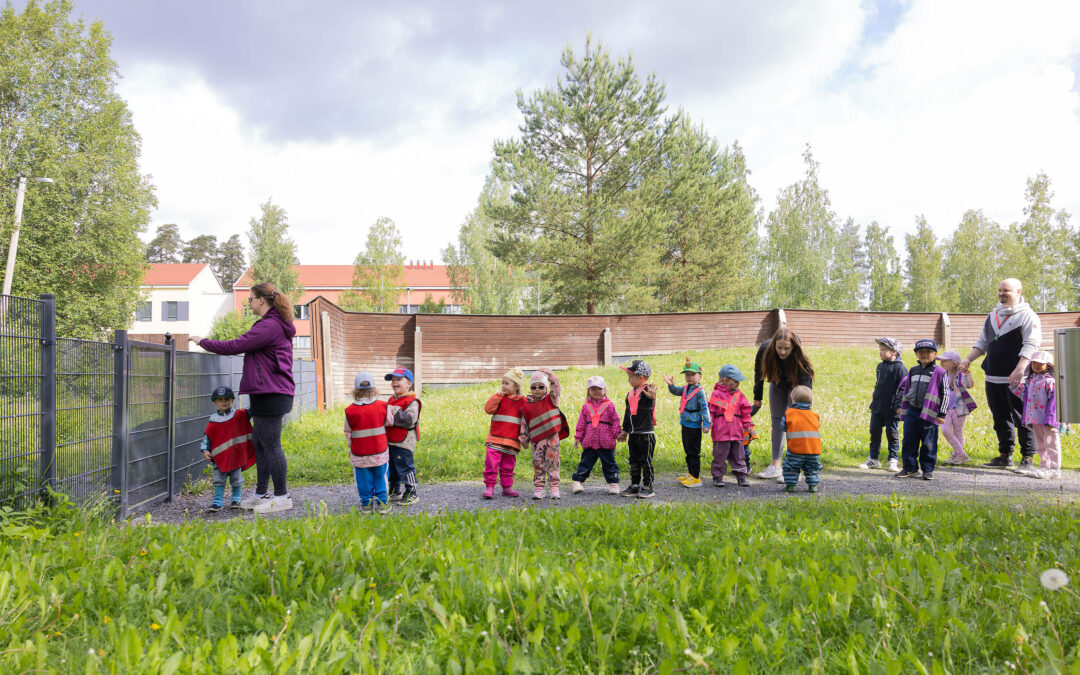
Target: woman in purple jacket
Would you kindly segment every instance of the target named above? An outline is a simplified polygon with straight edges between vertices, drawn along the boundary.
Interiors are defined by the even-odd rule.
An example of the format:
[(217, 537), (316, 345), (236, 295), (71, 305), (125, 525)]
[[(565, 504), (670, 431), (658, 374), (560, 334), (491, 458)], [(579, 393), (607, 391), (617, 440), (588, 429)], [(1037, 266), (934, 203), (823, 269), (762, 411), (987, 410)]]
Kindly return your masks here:
[[(248, 332), (236, 339), (223, 341), (192, 336), (188, 339), (209, 352), (226, 355), (244, 354), (243, 371), (238, 392), (249, 395), (250, 405), (249, 413), (254, 423), (252, 438), (256, 454), (257, 482), (255, 493), (242, 501), (241, 506), (259, 513), (269, 513), (291, 509), (293, 505), (286, 486), (287, 463), (281, 444), (283, 418), (292, 408), (295, 385), (292, 373), (293, 354), (292, 339), (296, 332), (293, 322), (293, 314), (291, 300), (268, 282), (251, 287), (248, 302), (252, 312), (260, 318)], [(268, 494), (268, 483), (272, 479), (274, 487), (273, 495)]]

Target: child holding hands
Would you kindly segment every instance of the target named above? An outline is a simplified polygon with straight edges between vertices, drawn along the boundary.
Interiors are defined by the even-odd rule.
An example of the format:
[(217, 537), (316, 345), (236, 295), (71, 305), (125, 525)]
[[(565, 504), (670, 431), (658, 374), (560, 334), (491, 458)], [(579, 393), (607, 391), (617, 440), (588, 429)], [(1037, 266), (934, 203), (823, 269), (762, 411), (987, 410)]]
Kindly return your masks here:
[(558, 406), (561, 389), (557, 376), (548, 368), (542, 368), (531, 375), (529, 394), (523, 407), (519, 438), (522, 447), (527, 447), (531, 442), (533, 450), (534, 486), (533, 499), (543, 499), (545, 492), (545, 482), (552, 499), (560, 499), (560, 455), (559, 444), (561, 439), (569, 436), (569, 424)]
[(213, 479), (214, 495), (212, 503), (207, 509), (210, 513), (220, 511), (224, 506), (224, 494), (226, 479), (231, 485), (230, 508), (242, 508), (241, 493), (243, 482), (242, 471), (251, 467), (256, 461), (254, 447), (251, 440), (252, 424), (246, 408), (233, 409), (235, 394), (231, 388), (223, 386), (212, 391), (211, 399), (217, 410), (209, 419), (201, 444), (204, 456), (213, 466)]
[(959, 369), (962, 358), (958, 352), (950, 350), (943, 353), (939, 359), (940, 365), (946, 372), (946, 385), (949, 389), (950, 399), (949, 409), (941, 428), (942, 433), (953, 449), (951, 456), (943, 462), (948, 465), (960, 465), (969, 462), (971, 458), (964, 449), (963, 427), (968, 415), (978, 407), (968, 390), (974, 384), (970, 373)]
[(746, 431), (752, 427), (751, 416), (752, 405), (746, 397), (739, 389), (739, 383), (746, 379), (735, 365), (727, 364), (722, 367), (718, 373), (719, 379), (709, 400), (709, 405), (712, 421), (713, 458), (711, 469), (714, 487), (725, 487), (724, 476), (728, 462), (740, 487), (748, 486), (747, 476), (748, 470), (743, 443)]
[(583, 491), (583, 483), (588, 477), (598, 458), (601, 463), (609, 494), (619, 494), (619, 475), (614, 453), (618, 438), (621, 433), (619, 416), (612, 401), (606, 396), (606, 383), (601, 376), (593, 376), (587, 379), (587, 399), (583, 406), (576, 425), (574, 448), (583, 448), (580, 462), (572, 477), (572, 492), (576, 494)]
[(1040, 479), (1061, 478), (1061, 447), (1055, 390), (1056, 380), (1053, 362), (1048, 352), (1039, 350), (1033, 354), (1026, 369), (1025, 379), (1012, 391), (1023, 400), (1023, 410), (1022, 423), (1031, 428), (1035, 437), (1037, 451), (1040, 457), (1040, 466), (1033, 474)]
[(626, 367), (621, 367), (628, 375), (628, 381), (631, 388), (627, 395), (621, 433), (618, 440), (627, 441), (630, 467), (631, 485), (620, 493), (623, 497), (648, 499), (656, 496), (653, 487), (653, 458), (655, 447), (655, 405), (656, 389), (647, 381), (651, 375), (651, 368), (645, 360), (635, 359)]

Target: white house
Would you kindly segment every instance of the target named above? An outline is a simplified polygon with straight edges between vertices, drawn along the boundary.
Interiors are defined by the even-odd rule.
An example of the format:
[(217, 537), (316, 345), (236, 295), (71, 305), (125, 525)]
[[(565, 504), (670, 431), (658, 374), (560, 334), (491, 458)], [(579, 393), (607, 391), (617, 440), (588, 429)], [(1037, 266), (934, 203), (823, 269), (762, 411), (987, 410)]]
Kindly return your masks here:
[[(180, 264), (152, 263), (141, 288), (147, 292), (149, 299), (141, 303), (137, 310), (130, 331), (133, 335), (145, 339), (149, 336), (162, 336), (169, 332), (186, 343), (186, 337), (193, 334), (203, 336), (208, 334), (215, 319), (231, 311), (233, 302), (233, 294), (224, 292), (208, 264)], [(195, 345), (186, 346), (178, 342), (178, 347), (199, 350)]]

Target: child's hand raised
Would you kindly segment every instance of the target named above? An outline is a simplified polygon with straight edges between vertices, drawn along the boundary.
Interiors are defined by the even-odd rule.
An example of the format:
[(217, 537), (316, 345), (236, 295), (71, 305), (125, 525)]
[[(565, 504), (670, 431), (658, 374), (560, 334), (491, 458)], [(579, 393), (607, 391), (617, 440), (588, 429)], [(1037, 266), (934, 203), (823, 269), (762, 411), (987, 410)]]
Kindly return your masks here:
[(668, 375), (664, 375), (663, 378), (664, 382), (669, 386), (674, 386), (674, 379), (672, 376)]

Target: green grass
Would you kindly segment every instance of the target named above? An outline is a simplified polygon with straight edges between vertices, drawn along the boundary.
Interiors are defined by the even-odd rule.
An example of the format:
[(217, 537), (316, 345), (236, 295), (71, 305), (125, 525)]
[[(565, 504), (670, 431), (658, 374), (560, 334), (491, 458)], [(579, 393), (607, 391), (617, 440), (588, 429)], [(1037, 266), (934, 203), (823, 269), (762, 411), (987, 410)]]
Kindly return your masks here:
[[(875, 501), (802, 499), (735, 506), (651, 506), (461, 513), (438, 517), (385, 518), (317, 515), (311, 518), (147, 527), (114, 526), (63, 505), (43, 523), (38, 514), (0, 517), (0, 669), (4, 672), (548, 672), (1005, 672), (1075, 672), (1080, 666), (1080, 598), (1074, 592), (1080, 559), (1080, 514), (1072, 504), (1021, 506), (967, 501), (911, 501), (895, 498)], [(1063, 590), (1045, 590), (1038, 577), (1047, 568), (1063, 568), (1073, 579)]]
[[(816, 369), (814, 407), (821, 416), (824, 451), (822, 459), (827, 466), (851, 466), (867, 458), (869, 438), (867, 409), (873, 388), (878, 352), (874, 345), (864, 348), (811, 348), (807, 350)], [(419, 481), (478, 479), (483, 467), (483, 445), (490, 419), (483, 411), (484, 401), (498, 389), (494, 383), (429, 391), (423, 397), (422, 437), (415, 455)], [(345, 410), (341, 407), (330, 411), (309, 414), (288, 425), (282, 439), (289, 462), (289, 478), (295, 485), (346, 482), (351, 479), (345, 443), (341, 431)], [(752, 378), (755, 347), (648, 357), (660, 394), (655, 468), (662, 472), (685, 471), (678, 421), (678, 399), (668, 393), (660, 375), (670, 373), (681, 383), (680, 371), (687, 355), (705, 367), (704, 387), (710, 392), (720, 366), (728, 362), (737, 365), (748, 378)], [(561, 406), (573, 425), (585, 397), (585, 379), (594, 373), (605, 376), (609, 395), (617, 404), (621, 415), (628, 386), (625, 373), (619, 369), (598, 367), (558, 372), (563, 388)], [(966, 447), (977, 463), (997, 456), (991, 418), (984, 399), (982, 370), (974, 367), (975, 387), (970, 391), (980, 407), (967, 421), (965, 429)], [(761, 439), (752, 445), (754, 461), (760, 466), (770, 458), (769, 436), (771, 423), (767, 408), (753, 418)], [(1078, 433), (1063, 437), (1065, 466), (1075, 466), (1080, 456)], [(562, 462), (564, 475), (571, 470), (579, 457), (568, 441), (563, 443)], [(531, 477), (531, 460), (523, 455), (516, 466), (519, 477)], [(939, 460), (952, 452), (943, 436), (939, 441)], [(752, 384), (749, 379), (741, 387), (748, 398), (752, 397)], [(621, 462), (625, 462), (625, 444), (615, 454)], [(909, 351), (905, 364), (915, 364)]]

